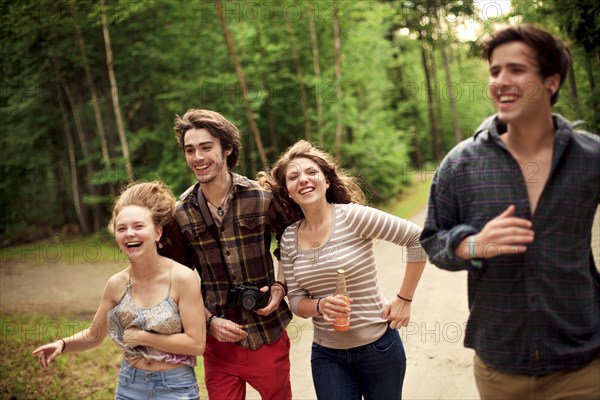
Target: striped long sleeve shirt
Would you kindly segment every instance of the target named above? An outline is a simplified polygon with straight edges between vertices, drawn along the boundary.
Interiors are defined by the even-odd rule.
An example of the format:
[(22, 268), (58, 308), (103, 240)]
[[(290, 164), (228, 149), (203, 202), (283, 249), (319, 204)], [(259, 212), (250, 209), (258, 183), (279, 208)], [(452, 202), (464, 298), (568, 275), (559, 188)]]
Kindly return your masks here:
[[(353, 300), (350, 317), (351, 329), (342, 333), (334, 331), (331, 323), (324, 320), (322, 316), (313, 317), (314, 341), (321, 346), (338, 349), (346, 349), (371, 343), (383, 335), (388, 322), (381, 317), (386, 301), (379, 286), (373, 248), (373, 239), (379, 239), (389, 241), (407, 248), (407, 262), (425, 261), (426, 256), (419, 243), (420, 227), (413, 223), (372, 208), (356, 204), (333, 204), (333, 230), (327, 242), (316, 248), (302, 249), (297, 245), (298, 227), (302, 221), (298, 221), (287, 228), (280, 241), (281, 261), (288, 286), (288, 297), (292, 311), (298, 315), (298, 304), (305, 298), (318, 298), (332, 295), (335, 289), (336, 279), (336, 271), (341, 268), (345, 270), (348, 293)], [(389, 268), (400, 268), (395, 265)]]

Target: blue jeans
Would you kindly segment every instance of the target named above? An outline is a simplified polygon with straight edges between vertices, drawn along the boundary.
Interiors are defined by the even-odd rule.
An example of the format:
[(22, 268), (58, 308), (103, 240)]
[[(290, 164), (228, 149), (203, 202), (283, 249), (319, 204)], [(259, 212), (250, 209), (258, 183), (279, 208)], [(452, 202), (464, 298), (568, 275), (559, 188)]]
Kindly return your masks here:
[(163, 399), (181, 399), (194, 400), (199, 399), (199, 391), (194, 369), (189, 366), (183, 366), (172, 370), (153, 372), (144, 371), (129, 365), (125, 360), (122, 360), (115, 397), (116, 400)]
[(329, 400), (343, 399), (352, 400), (360, 400), (362, 395), (367, 400), (401, 399), (403, 382), (406, 369), (406, 358), (403, 345), (397, 330), (388, 328), (383, 336), (373, 343), (349, 349), (332, 349), (313, 343), (312, 348), (311, 363), (314, 386), (318, 399)]

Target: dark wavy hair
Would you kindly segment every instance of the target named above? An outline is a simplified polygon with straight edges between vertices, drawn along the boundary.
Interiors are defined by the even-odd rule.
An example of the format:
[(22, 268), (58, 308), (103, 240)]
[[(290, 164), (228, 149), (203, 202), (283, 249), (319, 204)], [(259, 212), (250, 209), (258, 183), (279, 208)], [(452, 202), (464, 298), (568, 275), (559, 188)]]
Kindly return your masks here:
[(299, 205), (289, 198), (286, 186), (286, 172), (291, 163), (298, 158), (306, 158), (311, 160), (319, 166), (325, 178), (329, 183), (329, 187), (326, 192), (326, 200), (330, 203), (354, 203), (365, 204), (365, 197), (356, 179), (348, 175), (338, 164), (330, 154), (316, 147), (308, 141), (300, 140), (285, 151), (273, 165), (270, 171), (263, 171), (258, 174), (257, 179), (263, 186), (270, 188), (290, 219), (294, 222), (305, 217)]
[(189, 109), (181, 118), (178, 114), (174, 121), (174, 127), (177, 141), (184, 150), (184, 140), (186, 132), (192, 129), (205, 129), (209, 131), (211, 135), (219, 140), (223, 151), (231, 149), (231, 153), (227, 157), (227, 165), (229, 169), (233, 169), (237, 164), (240, 153), (241, 146), (240, 133), (237, 127), (222, 115), (214, 111), (201, 109)]
[(523, 24), (513, 27), (509, 27), (493, 33), (492, 36), (483, 43), (482, 52), (482, 58), (490, 62), (494, 51), (499, 46), (512, 42), (522, 42), (531, 48), (536, 54), (536, 59), (539, 65), (540, 70), (540, 74), (544, 79), (555, 74), (559, 74), (560, 78), (560, 84), (556, 91), (551, 97), (551, 104), (554, 105), (558, 99), (559, 90), (565, 81), (566, 76), (570, 67), (572, 55), (569, 49), (561, 39), (554, 36), (542, 29), (530, 24)]

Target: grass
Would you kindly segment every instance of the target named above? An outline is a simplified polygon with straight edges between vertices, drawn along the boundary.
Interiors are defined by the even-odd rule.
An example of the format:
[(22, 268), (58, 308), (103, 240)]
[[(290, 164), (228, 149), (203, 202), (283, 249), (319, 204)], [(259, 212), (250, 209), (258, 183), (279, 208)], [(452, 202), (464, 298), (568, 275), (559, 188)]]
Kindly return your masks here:
[[(34, 398), (55, 399), (113, 399), (115, 392), (122, 353), (110, 339), (105, 340), (101, 346), (81, 353), (67, 353), (58, 357), (56, 361), (46, 371), (41, 367), (36, 358), (30, 354), (39, 345), (50, 342), (60, 337), (66, 337), (88, 326), (90, 322), (83, 319), (81, 315), (52, 315), (44, 313), (0, 313), (0, 349), (2, 356), (0, 360), (0, 399), (30, 399)], [(199, 364), (196, 370), (202, 398), (207, 398), (203, 383), (204, 376), (201, 356), (198, 358)]]
[(412, 217), (419, 212), (422, 208), (426, 206), (429, 194), (431, 184), (432, 176), (424, 173), (411, 177), (411, 181), (397, 198), (390, 202), (381, 206), (380, 208), (385, 211), (401, 218), (407, 219)]

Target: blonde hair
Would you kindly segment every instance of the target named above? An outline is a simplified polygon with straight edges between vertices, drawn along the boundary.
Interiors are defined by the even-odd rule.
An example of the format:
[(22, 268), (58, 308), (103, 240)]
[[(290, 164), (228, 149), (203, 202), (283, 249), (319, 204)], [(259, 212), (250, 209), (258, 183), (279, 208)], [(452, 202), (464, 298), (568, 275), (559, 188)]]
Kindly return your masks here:
[(140, 182), (129, 184), (115, 201), (111, 220), (109, 221), (108, 228), (111, 233), (114, 233), (115, 223), (117, 216), (123, 208), (133, 205), (146, 208), (150, 210), (153, 222), (156, 227), (162, 227), (175, 215), (175, 210), (176, 200), (170, 188), (160, 181), (154, 181), (152, 182)]
[(329, 187), (326, 192), (326, 200), (330, 203), (354, 203), (365, 204), (365, 195), (354, 177), (349, 176), (338, 164), (334, 159), (332, 155), (318, 148), (308, 141), (300, 140), (287, 149), (275, 163), (269, 172), (262, 171), (258, 174), (257, 179), (262, 185), (270, 188), (290, 218), (295, 221), (304, 217), (300, 206), (290, 199), (286, 187), (286, 172), (293, 160), (299, 158), (308, 158), (317, 164), (323, 173), (325, 178), (329, 183)]

